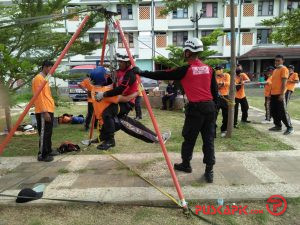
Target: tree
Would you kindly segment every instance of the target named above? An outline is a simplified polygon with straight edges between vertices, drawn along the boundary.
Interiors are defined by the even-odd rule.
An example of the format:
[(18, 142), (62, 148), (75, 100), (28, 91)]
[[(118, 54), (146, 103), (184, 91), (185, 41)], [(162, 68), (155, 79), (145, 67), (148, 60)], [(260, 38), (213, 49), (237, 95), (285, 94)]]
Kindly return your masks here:
[(280, 43), (286, 45), (290, 45), (299, 44), (300, 42), (300, 9), (296, 9), (294, 10), (283, 14), (278, 17), (276, 17), (272, 19), (267, 20), (263, 20), (263, 25), (266, 26), (272, 27), (273, 29), (271, 36), (271, 39), (277, 43)]
[[(218, 39), (218, 37), (222, 36), (225, 34), (220, 30), (216, 30), (209, 35), (201, 38), (203, 45), (204, 51), (199, 53), (199, 57), (207, 64), (211, 66), (215, 66), (216, 65), (225, 63), (226, 61), (221, 59), (213, 58), (208, 58), (211, 56), (216, 54), (217, 52), (209, 49), (209, 46), (216, 43)], [(186, 62), (185, 61), (183, 55), (184, 55), (182, 47), (179, 47), (171, 45), (166, 48), (166, 49), (170, 51), (169, 56), (168, 58), (167, 58), (163, 56), (157, 56), (154, 60), (155, 62), (164, 66), (168, 68), (173, 68), (183, 66), (188, 63)], [(184, 92), (183, 88), (180, 82), (176, 81), (175, 80), (175, 85), (180, 89), (181, 93), (185, 93)]]
[[(54, 60), (61, 52), (71, 37), (72, 35), (56, 31), (63, 26), (59, 21), (63, 18), (53, 18), (50, 16), (61, 12), (68, 1), (66, 0), (56, 0), (48, 1), (38, 0), (34, 1), (30, 0), (18, 1), (14, 0), (12, 5), (0, 5), (0, 33), (0, 54), (4, 55), (0, 66), (0, 83), (8, 93), (9, 98), (5, 106), (7, 127), (10, 131), (10, 107), (12, 104), (11, 97), (21, 88), (26, 84), (30, 84), (33, 77), (37, 74), (40, 69), (39, 67), (44, 59), (49, 59)], [(84, 42), (77, 38), (70, 50), (68, 56), (80, 54), (88, 55), (100, 46), (94, 43)], [(92, 13), (90, 19), (81, 33), (81, 36), (103, 18), (100, 13)], [(68, 18), (75, 16), (72, 13)], [(43, 18), (49, 18), (47, 21)], [(11, 20), (6, 22), (3, 20)]]
[[(225, 63), (226, 61), (221, 59), (213, 58), (209, 58), (209, 57), (214, 55), (218, 52), (216, 51), (208, 49), (210, 48), (208, 47), (214, 44), (218, 41), (218, 37), (222, 36), (225, 34), (220, 30), (218, 29), (214, 31), (209, 35), (201, 38), (201, 39), (203, 43), (204, 51), (200, 53), (199, 52), (199, 57), (207, 64), (211, 66), (215, 66), (216, 65)], [(163, 56), (158, 56), (154, 59), (156, 63), (162, 64), (164, 66), (170, 68), (172, 68), (185, 65), (187, 63), (184, 61), (183, 52), (183, 48), (181, 47), (171, 45), (166, 48), (170, 53), (168, 58), (167, 58)]]
[(230, 81), (229, 101), (228, 106), (228, 118), (227, 129), (226, 138), (231, 138), (233, 130), (234, 120), (234, 105), (236, 89), (235, 83), (236, 67), (236, 54), (235, 56), (236, 50), (235, 27), (234, 7), (234, 0), (230, 0), (230, 11), (231, 37), (231, 62)]

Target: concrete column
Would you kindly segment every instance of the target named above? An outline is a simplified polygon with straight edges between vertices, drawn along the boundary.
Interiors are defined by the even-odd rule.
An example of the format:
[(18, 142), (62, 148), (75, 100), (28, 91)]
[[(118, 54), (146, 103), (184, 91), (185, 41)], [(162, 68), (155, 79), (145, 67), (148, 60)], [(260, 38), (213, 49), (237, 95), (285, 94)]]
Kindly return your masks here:
[(258, 79), (261, 72), (261, 60), (256, 60), (256, 66), (257, 64), (256, 69), (256, 79)]
[(254, 73), (255, 72), (254, 69), (254, 60), (250, 60), (250, 73)]

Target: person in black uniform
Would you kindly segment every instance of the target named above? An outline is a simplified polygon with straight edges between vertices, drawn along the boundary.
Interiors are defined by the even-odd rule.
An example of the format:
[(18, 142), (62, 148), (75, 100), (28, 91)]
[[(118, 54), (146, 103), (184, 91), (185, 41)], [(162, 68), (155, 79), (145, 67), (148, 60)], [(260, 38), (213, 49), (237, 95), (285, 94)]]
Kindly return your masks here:
[[(136, 75), (132, 71), (132, 69), (129, 57), (126, 55), (117, 54), (117, 58), (119, 66), (119, 68), (117, 71), (117, 83), (115, 88), (109, 91), (103, 93), (98, 91), (96, 98), (99, 101), (105, 97), (111, 97), (119, 95), (123, 95), (126, 96), (138, 91), (138, 84), (136, 79)], [(104, 110), (102, 115), (103, 121), (103, 125), (101, 130), (101, 134), (103, 142), (97, 148), (100, 150), (107, 150), (110, 148), (115, 146), (114, 134), (116, 130), (114, 117), (118, 116), (127, 115), (134, 107), (135, 98), (131, 100), (133, 101), (122, 103), (116, 104), (112, 104)]]
[(174, 109), (174, 103), (177, 96), (177, 89), (174, 83), (174, 80), (170, 80), (167, 87), (166, 92), (162, 99), (162, 103), (163, 105), (161, 109), (163, 110), (167, 110), (167, 101), (169, 101), (169, 109), (172, 110)]
[(186, 41), (184, 47), (184, 56), (188, 64), (169, 71), (158, 71), (154, 72), (142, 71), (136, 66), (133, 70), (138, 74), (151, 79), (162, 80), (180, 80), (189, 102), (186, 107), (185, 114), (185, 120), (182, 135), (184, 139), (181, 151), (182, 163), (174, 164), (174, 169), (188, 173), (192, 173), (192, 168), (190, 164), (191, 158), (192, 160), (193, 150), (199, 133), (201, 133), (203, 144), (202, 148), (204, 156), (203, 158), (203, 162), (206, 166), (204, 176), (207, 182), (212, 183), (213, 181), (213, 166), (215, 163), (214, 142), (215, 132), (216, 106), (215, 102), (218, 98), (218, 89), (213, 69), (201, 62), (198, 56), (199, 52), (203, 51), (203, 45), (201, 41), (195, 37)]
[[(139, 122), (127, 116), (128, 113), (134, 108), (135, 104), (135, 100), (134, 98), (127, 102), (120, 102), (117, 104), (111, 104), (102, 112), (103, 125), (100, 132), (100, 137), (93, 142), (98, 144), (99, 140), (103, 142), (97, 146), (97, 149), (102, 150), (107, 150), (110, 148), (115, 146), (115, 141), (114, 136), (115, 132), (121, 129), (122, 130), (130, 135), (149, 143), (158, 143), (158, 139), (155, 133), (149, 129)], [(136, 78), (136, 74), (132, 70), (131, 64), (128, 55), (124, 55), (118, 54), (117, 58), (119, 66), (119, 70), (117, 72), (117, 86), (113, 89), (109, 91), (103, 92), (96, 92), (95, 99), (100, 102), (104, 97), (111, 97), (119, 95), (128, 96), (139, 92), (138, 86), (138, 82)], [(167, 141), (171, 136), (171, 132), (166, 132), (162, 134), (164, 141)]]

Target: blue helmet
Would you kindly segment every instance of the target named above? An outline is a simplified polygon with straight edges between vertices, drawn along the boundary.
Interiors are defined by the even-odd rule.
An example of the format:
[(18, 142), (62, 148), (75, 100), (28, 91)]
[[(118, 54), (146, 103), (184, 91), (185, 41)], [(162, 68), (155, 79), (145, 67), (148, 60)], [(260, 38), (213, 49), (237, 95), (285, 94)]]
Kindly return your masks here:
[(103, 86), (105, 85), (107, 81), (106, 80), (106, 74), (107, 72), (105, 68), (101, 66), (99, 66), (97, 67), (91, 71), (90, 76), (90, 78), (94, 85), (99, 85)]

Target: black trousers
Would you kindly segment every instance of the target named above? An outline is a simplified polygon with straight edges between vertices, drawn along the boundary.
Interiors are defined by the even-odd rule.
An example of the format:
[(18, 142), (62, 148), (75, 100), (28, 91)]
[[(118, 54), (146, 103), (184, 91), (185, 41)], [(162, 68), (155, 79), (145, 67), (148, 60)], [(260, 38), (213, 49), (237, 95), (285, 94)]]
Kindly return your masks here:
[(292, 94), (293, 94), (293, 91), (287, 90), (285, 94), (285, 98), (286, 104), (287, 106), (289, 102)]
[[(100, 131), (100, 141), (104, 141), (109, 140), (114, 138), (114, 133), (121, 130), (130, 135), (145, 142), (150, 143), (154, 143), (158, 142), (157, 135), (152, 131), (138, 121), (131, 118), (127, 115), (131, 109), (131, 106), (126, 103), (125, 104), (121, 103), (120, 105), (113, 104), (106, 109), (103, 113), (102, 117), (104, 123)], [(120, 111), (118, 114), (119, 108), (120, 106)], [(104, 119), (105, 116), (105, 121)]]
[(141, 104), (142, 96), (137, 96), (135, 100), (135, 106), (136, 118), (142, 118), (142, 113)]
[(52, 151), (52, 142), (51, 138), (52, 138), (53, 125), (54, 115), (53, 113), (49, 113), (51, 118), (51, 120), (50, 122), (46, 122), (42, 113), (38, 113), (34, 115), (36, 115), (37, 125), (39, 136), (40, 137), (39, 142), (39, 150), (38, 155), (41, 155), (43, 158), (50, 154)]
[[(88, 103), (88, 107), (85, 123), (85, 127), (88, 128), (89, 128), (90, 123), (92, 118), (93, 112), (94, 112), (93, 103), (89, 102)], [(94, 127), (97, 127), (97, 120), (95, 120)]]
[(228, 99), (228, 96), (222, 96), (224, 97), (220, 98), (219, 99), (217, 107), (216, 119), (216, 121), (220, 110), (222, 110), (222, 119), (221, 132), (227, 131), (228, 114), (228, 104), (226, 100), (224, 98)]
[(114, 134), (116, 131), (115, 121), (115, 117), (120, 117), (124, 115), (126, 115), (131, 111), (133, 106), (128, 103), (121, 103), (117, 104), (112, 104), (104, 110), (103, 115), (102, 113), (103, 125), (100, 132), (100, 140), (103, 141), (114, 139)]
[(235, 98), (235, 103), (234, 120), (234, 125), (237, 125), (238, 117), (239, 103), (241, 106), (242, 116), (241, 121), (247, 121), (248, 115), (248, 111), (249, 107), (248, 102), (246, 97), (245, 97), (241, 99)]
[(167, 109), (167, 101), (169, 101), (169, 108), (173, 108), (176, 97), (176, 95), (174, 95), (168, 96), (166, 95), (162, 97), (162, 102), (164, 110), (165, 109)]
[(192, 159), (194, 147), (199, 133), (201, 133), (203, 143), (202, 150), (204, 155), (203, 159), (203, 163), (209, 165), (215, 165), (215, 154), (214, 147), (215, 129), (216, 107), (214, 102), (201, 102), (199, 103), (189, 103), (186, 108), (185, 122), (183, 127), (182, 134), (184, 141), (182, 144), (181, 154), (183, 162), (188, 162)]
[(272, 95), (271, 98), (271, 110), (275, 126), (280, 127), (282, 127), (282, 123), (281, 123), (282, 121), (287, 128), (292, 128), (290, 117), (286, 109), (286, 105), (285, 98), (283, 98), (283, 101), (279, 101), (278, 97), (280, 96), (278, 95)]
[(156, 133), (155, 133), (138, 121), (133, 119), (126, 115), (124, 115), (119, 118), (117, 118), (115, 119), (116, 123), (116, 131), (120, 129), (131, 136), (141, 140), (147, 143), (157, 143), (158, 141)]

